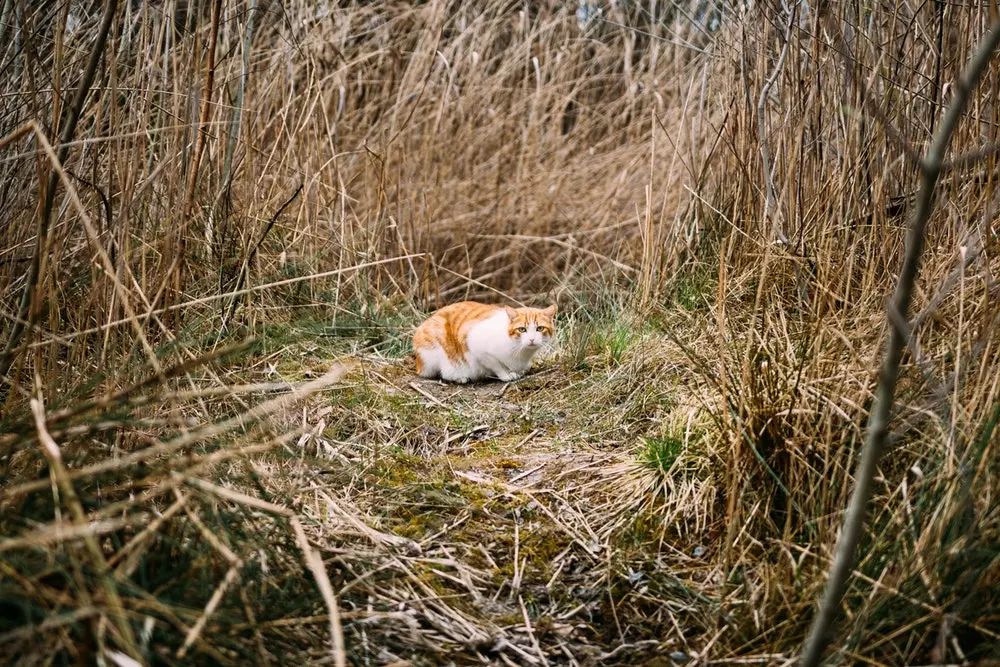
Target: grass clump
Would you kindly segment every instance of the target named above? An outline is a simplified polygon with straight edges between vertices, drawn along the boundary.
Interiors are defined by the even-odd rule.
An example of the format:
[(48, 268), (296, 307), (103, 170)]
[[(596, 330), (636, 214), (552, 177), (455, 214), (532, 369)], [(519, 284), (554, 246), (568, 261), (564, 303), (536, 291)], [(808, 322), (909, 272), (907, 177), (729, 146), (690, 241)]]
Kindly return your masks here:
[(600, 330), (595, 336), (595, 346), (611, 365), (620, 365), (624, 359), (626, 353), (636, 341), (636, 334), (633, 328), (624, 323), (615, 323), (606, 329)]
[(643, 445), (638, 456), (641, 463), (658, 474), (665, 475), (669, 474), (678, 458), (684, 450), (684, 441), (680, 438), (668, 435), (643, 438)]

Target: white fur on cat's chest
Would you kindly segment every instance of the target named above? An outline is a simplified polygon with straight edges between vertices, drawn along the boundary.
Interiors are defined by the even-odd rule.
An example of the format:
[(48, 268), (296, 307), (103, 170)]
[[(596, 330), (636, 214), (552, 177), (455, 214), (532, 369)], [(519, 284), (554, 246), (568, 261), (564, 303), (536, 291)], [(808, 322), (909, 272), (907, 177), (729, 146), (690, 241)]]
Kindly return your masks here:
[(467, 341), (468, 348), (467, 359), (487, 354), (498, 356), (504, 359), (511, 357), (515, 353), (516, 345), (509, 333), (510, 320), (506, 312), (500, 310), (487, 318), (471, 325), (468, 332)]

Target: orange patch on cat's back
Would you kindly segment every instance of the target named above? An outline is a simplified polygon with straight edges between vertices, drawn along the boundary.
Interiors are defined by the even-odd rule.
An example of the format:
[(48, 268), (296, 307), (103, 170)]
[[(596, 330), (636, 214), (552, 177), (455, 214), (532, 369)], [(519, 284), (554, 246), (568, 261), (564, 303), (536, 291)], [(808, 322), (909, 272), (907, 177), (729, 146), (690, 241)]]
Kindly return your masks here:
[[(466, 343), (468, 330), (473, 324), (487, 318), (496, 312), (498, 306), (467, 301), (449, 305), (438, 310), (417, 328), (413, 337), (413, 345), (415, 350), (440, 346), (450, 360), (457, 362), (464, 361), (468, 348)], [(421, 364), (419, 355), (417, 355), (417, 371), (420, 372)]]

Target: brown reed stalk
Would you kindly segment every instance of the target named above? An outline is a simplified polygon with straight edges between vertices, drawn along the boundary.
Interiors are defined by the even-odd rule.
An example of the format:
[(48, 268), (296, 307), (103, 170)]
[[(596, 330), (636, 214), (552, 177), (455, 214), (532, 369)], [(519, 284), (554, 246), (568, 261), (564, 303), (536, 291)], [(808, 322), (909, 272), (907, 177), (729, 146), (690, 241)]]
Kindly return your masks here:
[(171, 232), (169, 244), (166, 249), (166, 258), (169, 262), (160, 293), (167, 289), (167, 299), (172, 301), (180, 297), (183, 293), (186, 282), (185, 275), (187, 237), (186, 232), (195, 207), (195, 195), (202, 156), (208, 139), (208, 128), (212, 115), (214, 87), (216, 71), (216, 53), (222, 9), (222, 0), (215, 0), (212, 5), (206, 64), (201, 99), (201, 106), (195, 131), (195, 142), (187, 172), (187, 181), (181, 221), (176, 230)]

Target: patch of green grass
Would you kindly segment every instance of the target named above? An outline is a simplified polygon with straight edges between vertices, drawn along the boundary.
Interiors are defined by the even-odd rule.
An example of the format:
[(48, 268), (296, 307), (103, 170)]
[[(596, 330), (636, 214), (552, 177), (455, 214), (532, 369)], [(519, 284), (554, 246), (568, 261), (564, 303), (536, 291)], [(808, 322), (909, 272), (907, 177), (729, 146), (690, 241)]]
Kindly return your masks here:
[(615, 365), (619, 365), (622, 361), (625, 354), (638, 337), (635, 328), (617, 321), (612, 327), (600, 333), (597, 339), (601, 350), (608, 359)]
[(309, 316), (282, 322), (273, 322), (260, 328), (256, 333), (256, 350), (263, 355), (288, 346), (303, 355), (311, 354), (328, 359), (333, 356), (359, 352), (375, 352), (391, 359), (406, 356), (410, 351), (410, 338), (413, 327), (420, 316), (405, 308), (387, 308), (380, 311), (369, 304), (351, 304), (335, 312), (312, 311)]
[(711, 301), (716, 285), (716, 276), (708, 267), (699, 267), (682, 274), (676, 281), (674, 290), (673, 301), (685, 310), (690, 311), (705, 310)]
[(257, 332), (254, 343), (255, 353), (264, 356), (291, 347), (283, 356), (290, 363), (301, 363), (299, 358), (311, 355), (327, 359), (331, 357), (350, 352), (353, 344), (353, 339), (337, 336), (328, 319), (317, 317), (307, 317), (288, 322), (279, 322), (266, 325)]
[(612, 366), (618, 366), (623, 362), (628, 351), (640, 337), (644, 329), (642, 325), (634, 325), (623, 320), (611, 319), (603, 319), (574, 323), (564, 340), (564, 348), (567, 353), (567, 361), (571, 368), (578, 370), (587, 370), (592, 366), (594, 361)]
[[(474, 427), (477, 420), (462, 412), (458, 411), (445, 412), (445, 418), (450, 427), (457, 430), (462, 431), (468, 430)], [(418, 419), (423, 418), (427, 411), (422, 409), (416, 415)]]
[(639, 455), (639, 461), (649, 468), (665, 476), (670, 470), (684, 449), (684, 441), (679, 437), (667, 435), (644, 438), (644, 446)]
[(420, 318), (409, 310), (404, 308), (392, 308), (380, 309), (367, 304), (361, 304), (349, 309), (348, 313), (338, 313), (330, 325), (331, 334), (340, 337), (353, 339), (369, 349), (391, 358), (402, 357), (410, 353), (410, 339), (412, 330)]

